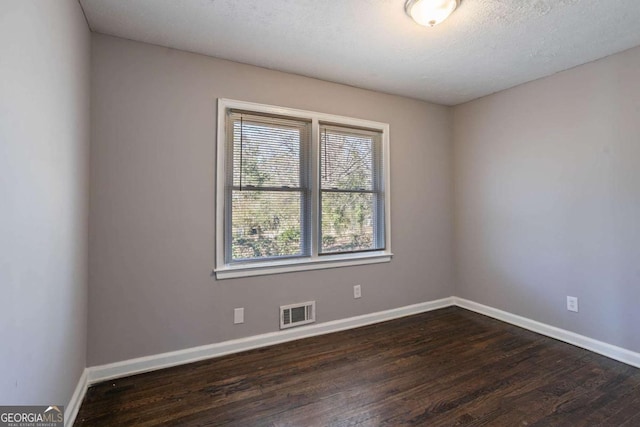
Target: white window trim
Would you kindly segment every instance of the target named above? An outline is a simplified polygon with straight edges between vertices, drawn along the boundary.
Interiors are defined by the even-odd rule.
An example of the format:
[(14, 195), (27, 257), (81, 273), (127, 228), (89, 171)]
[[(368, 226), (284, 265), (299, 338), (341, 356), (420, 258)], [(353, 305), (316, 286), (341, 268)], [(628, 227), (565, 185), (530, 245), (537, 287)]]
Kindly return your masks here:
[[(391, 247), (390, 192), (390, 170), (389, 125), (385, 123), (290, 108), (219, 98), (217, 116), (217, 162), (216, 185), (216, 266), (214, 270), (217, 279), (223, 279), (321, 269), (389, 262), (392, 256)], [(279, 260), (259, 261), (229, 264), (225, 263), (224, 255), (225, 217), (226, 141), (226, 112), (230, 108), (303, 119), (311, 121), (311, 149), (314, 154), (318, 148), (320, 122), (328, 122), (340, 125), (378, 130), (382, 132), (382, 146), (383, 188), (385, 203), (384, 209), (385, 249), (371, 252), (358, 252), (335, 255), (319, 255), (316, 244), (319, 233), (318, 215), (319, 189), (316, 181), (312, 187), (311, 218), (313, 226), (311, 232), (311, 256)], [(319, 170), (319, 156), (313, 156), (311, 167), (311, 173), (316, 176)]]

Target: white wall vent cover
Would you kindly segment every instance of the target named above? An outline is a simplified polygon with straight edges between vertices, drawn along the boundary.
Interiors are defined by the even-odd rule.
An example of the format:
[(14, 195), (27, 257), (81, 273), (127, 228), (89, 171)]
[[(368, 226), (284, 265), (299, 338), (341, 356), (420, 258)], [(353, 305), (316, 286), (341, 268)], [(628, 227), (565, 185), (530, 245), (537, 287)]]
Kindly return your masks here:
[(288, 305), (280, 307), (280, 329), (283, 329), (315, 322), (315, 301), (301, 303)]

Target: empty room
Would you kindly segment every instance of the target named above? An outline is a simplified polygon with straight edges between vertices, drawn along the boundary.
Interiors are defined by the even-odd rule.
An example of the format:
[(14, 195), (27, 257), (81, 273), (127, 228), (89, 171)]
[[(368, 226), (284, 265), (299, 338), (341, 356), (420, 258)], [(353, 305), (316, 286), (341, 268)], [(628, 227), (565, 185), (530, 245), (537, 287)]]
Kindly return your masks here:
[(0, 0), (0, 426), (599, 426), (640, 426), (640, 2), (625, 0)]

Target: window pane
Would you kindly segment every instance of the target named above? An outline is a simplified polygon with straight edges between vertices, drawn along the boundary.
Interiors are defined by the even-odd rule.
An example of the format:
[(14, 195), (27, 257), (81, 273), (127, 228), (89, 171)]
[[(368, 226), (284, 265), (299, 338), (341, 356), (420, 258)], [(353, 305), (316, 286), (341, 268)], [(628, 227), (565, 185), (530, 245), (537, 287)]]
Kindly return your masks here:
[(374, 140), (372, 136), (354, 134), (346, 132), (338, 132), (325, 128), (321, 128), (321, 150), (320, 154), (322, 189), (355, 189), (372, 190), (374, 182), (373, 163), (373, 156)]
[(233, 186), (259, 186), (280, 187), (284, 186), (300, 188), (300, 152), (302, 136), (302, 129), (298, 127), (292, 127), (267, 123), (260, 123), (249, 119), (245, 120), (236, 119), (233, 124)]
[(375, 194), (369, 193), (322, 192), (322, 212), (321, 253), (356, 251), (378, 249), (375, 245), (374, 215), (375, 209), (374, 204)]
[(277, 192), (271, 191), (234, 191), (232, 193), (232, 228), (231, 232), (232, 242), (231, 252), (233, 260), (298, 255), (302, 255), (301, 222), (301, 193), (296, 191)]

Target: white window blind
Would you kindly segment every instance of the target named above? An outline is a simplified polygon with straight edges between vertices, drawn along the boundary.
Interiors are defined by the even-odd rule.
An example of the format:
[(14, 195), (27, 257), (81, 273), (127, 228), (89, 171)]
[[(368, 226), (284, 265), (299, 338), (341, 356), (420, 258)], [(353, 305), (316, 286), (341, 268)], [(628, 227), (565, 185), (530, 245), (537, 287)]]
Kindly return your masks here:
[(227, 217), (227, 259), (234, 262), (263, 259), (303, 256), (309, 255), (310, 194), (308, 166), (309, 132), (309, 122), (254, 114), (231, 110), (228, 115), (228, 151), (227, 180), (227, 204), (229, 211)]
[(384, 249), (384, 196), (382, 191), (381, 132), (357, 129), (341, 126), (320, 124), (320, 128), (321, 198), (321, 241), (320, 254), (368, 251)]

